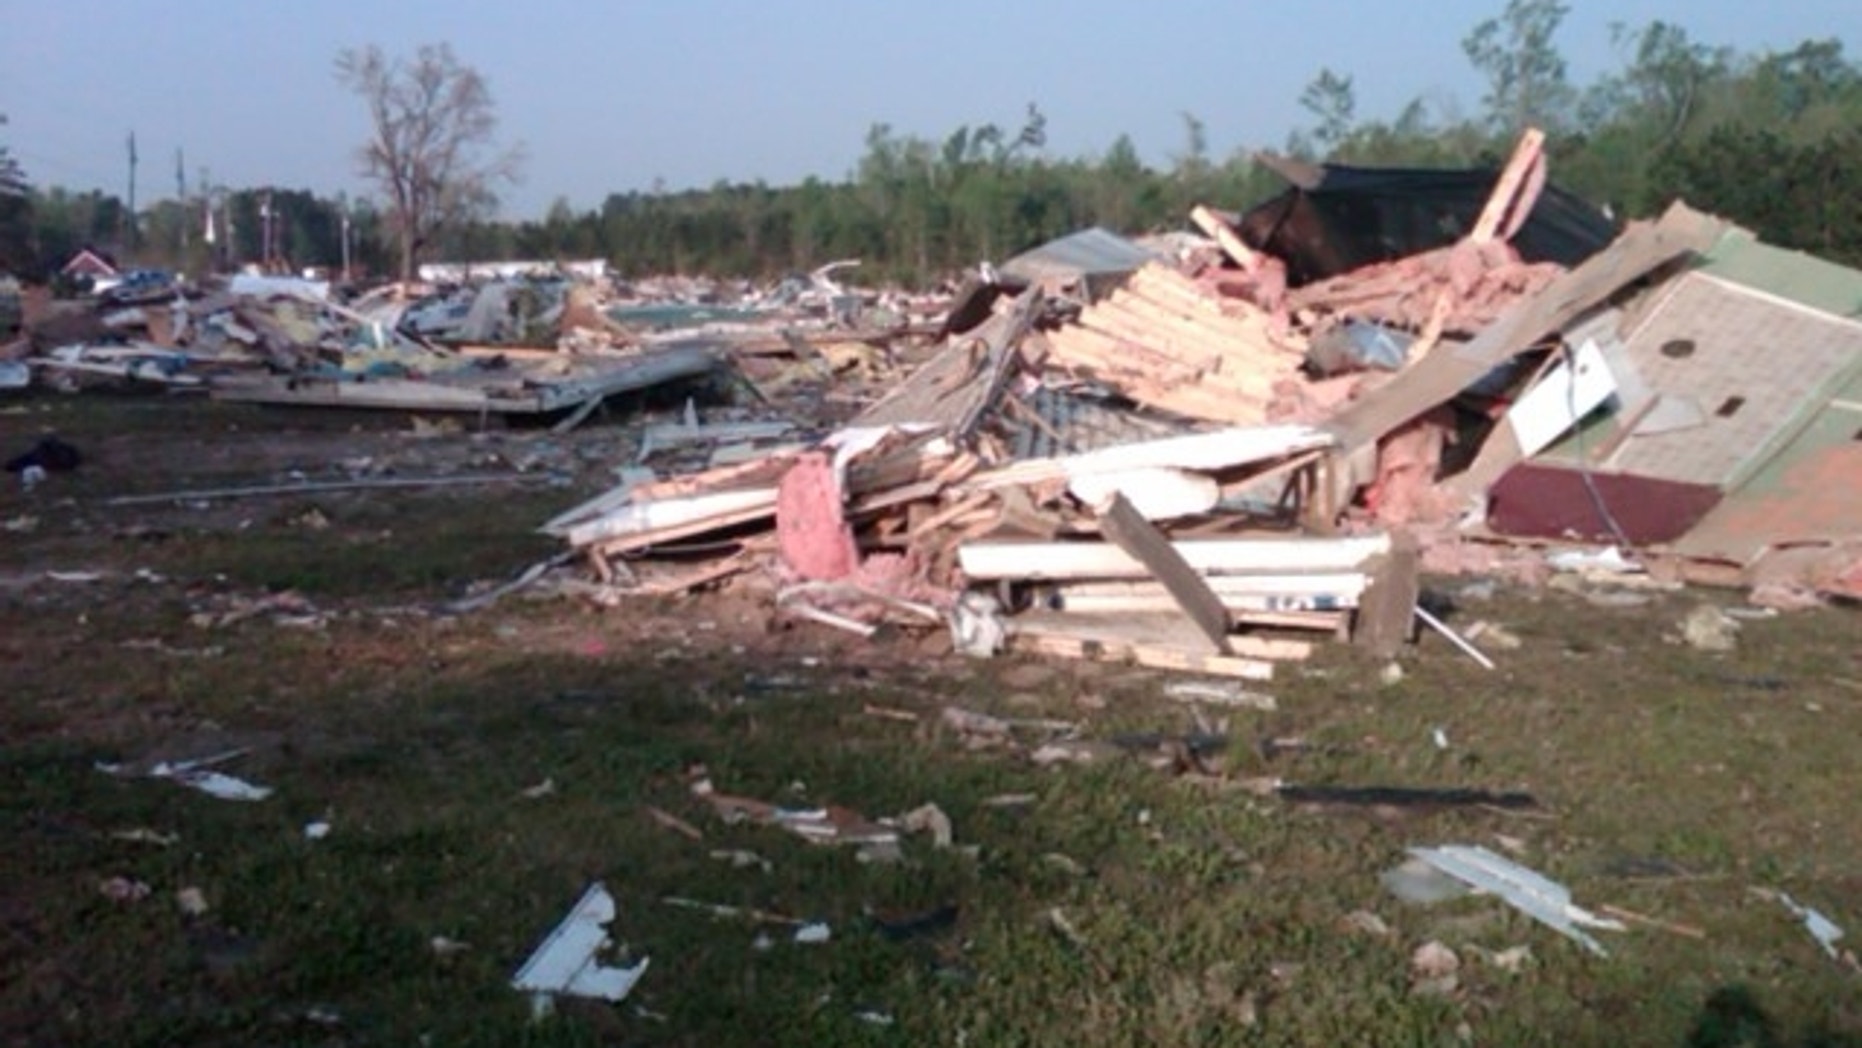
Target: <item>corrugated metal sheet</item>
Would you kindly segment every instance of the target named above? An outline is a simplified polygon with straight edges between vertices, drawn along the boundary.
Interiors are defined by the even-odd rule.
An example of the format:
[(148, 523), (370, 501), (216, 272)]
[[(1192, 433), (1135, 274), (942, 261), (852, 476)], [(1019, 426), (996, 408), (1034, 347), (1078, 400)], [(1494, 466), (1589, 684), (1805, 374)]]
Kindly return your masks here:
[(999, 267), (1002, 274), (1017, 282), (1032, 283), (1119, 275), (1131, 272), (1148, 262), (1159, 261), (1159, 257), (1130, 240), (1099, 227), (1091, 227), (1046, 243), (1014, 257)]

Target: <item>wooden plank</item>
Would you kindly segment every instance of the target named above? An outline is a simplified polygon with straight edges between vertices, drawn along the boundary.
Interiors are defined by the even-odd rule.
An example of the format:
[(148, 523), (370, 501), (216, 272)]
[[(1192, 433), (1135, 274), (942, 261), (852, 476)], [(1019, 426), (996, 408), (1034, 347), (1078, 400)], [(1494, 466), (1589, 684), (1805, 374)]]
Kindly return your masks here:
[(1207, 235), (1214, 239), (1224, 252), (1244, 270), (1251, 273), (1257, 272), (1262, 265), (1260, 256), (1243, 242), (1238, 233), (1225, 221), (1206, 206), (1198, 205), (1191, 210), (1191, 221)]
[(1271, 680), (1274, 672), (1273, 661), (1235, 656), (1214, 655), (1193, 649), (1144, 639), (1132, 640), (1118, 635), (1117, 623), (1105, 622), (1022, 624), (1019, 618), (1009, 620), (1009, 645), (1012, 650), (1090, 660), (1252, 680)]
[(773, 515), (773, 493), (770, 507), (750, 507), (731, 513), (723, 513), (702, 519), (646, 531), (631, 533), (596, 541), (588, 547), (604, 556), (644, 549), (760, 520), (770, 519)]
[[(1170, 648), (1189, 648), (1199, 642), (1173, 606), (1141, 608), (1117, 613), (1083, 612), (1061, 609), (1030, 610), (1011, 619), (1012, 630), (1032, 635), (1061, 635), (1123, 643), (1141, 643)], [(1227, 639), (1232, 655), (1270, 660), (1297, 661), (1309, 658), (1313, 650), (1311, 641), (1231, 634)]]
[[(1537, 192), (1525, 192), (1535, 168), (1539, 169), (1539, 180), (1542, 185), (1544, 133), (1536, 128), (1528, 128), (1522, 135), (1467, 239), (1477, 243), (1484, 243), (1500, 236), (1503, 225), (1515, 228), (1536, 202)], [(1507, 222), (1512, 216), (1517, 216), (1517, 221)]]
[(1201, 371), (1196, 365), (1169, 355), (1140, 341), (1117, 336), (1095, 328), (1075, 324), (1062, 327), (1048, 333), (1049, 364), (1079, 364), (1097, 368), (1106, 368), (1147, 376), (1158, 382), (1194, 382), (1200, 379)]
[(1401, 542), (1370, 566), (1371, 580), (1361, 599), (1354, 622), (1353, 642), (1380, 658), (1392, 658), (1413, 639), (1415, 628), (1415, 611), (1420, 592), (1419, 553), (1410, 542)]
[(1037, 288), (1030, 288), (1011, 302), (1008, 308), (969, 334), (953, 338), (941, 352), (911, 374), (878, 403), (867, 409), (851, 425), (863, 427), (923, 423), (960, 435), (970, 434), (996, 396), (1016, 356), (1014, 348), (1029, 329), (1042, 300)]
[(1180, 295), (1156, 284), (1142, 283), (1115, 290), (1102, 304), (1123, 310), (1137, 317), (1185, 325), (1221, 338), (1270, 346), (1283, 355), (1287, 351), (1271, 341), (1272, 333), (1264, 315), (1237, 315), (1225, 311), (1216, 303), (1192, 299), (1186, 296), (1201, 295), (1199, 291), (1188, 291)]
[[(1372, 557), (1390, 549), (1389, 535), (1381, 534), (1324, 539), (1299, 538), (1207, 539), (1179, 540), (1172, 545), (1194, 570), (1206, 574), (1356, 571)], [(994, 580), (1143, 579), (1150, 573), (1142, 563), (1111, 543), (995, 541), (967, 543), (958, 548), (959, 564), (966, 577), (977, 581)]]
[(620, 507), (598, 518), (574, 525), (567, 532), (566, 539), (572, 546), (583, 546), (632, 535), (705, 524), (715, 519), (738, 523), (761, 516), (774, 516), (778, 492), (773, 488), (759, 488), (743, 491), (720, 492), (645, 502), (637, 501)]
[(1185, 614), (1198, 628), (1217, 654), (1229, 654), (1228, 632), (1230, 624), (1226, 609), (1198, 572), (1192, 567), (1161, 532), (1141, 515), (1122, 494), (1114, 494), (1096, 509), (1103, 533), (1127, 553), (1145, 565), (1178, 603)]
[(1189, 469), (1218, 473), (1331, 445), (1331, 438), (1321, 430), (1299, 425), (1273, 425), (1269, 426), (1243, 426), (1112, 446), (1079, 454), (1017, 462), (972, 477), (964, 486), (982, 488), (1017, 486), (1072, 478), (1087, 473), (1114, 473), (1149, 467)]
[[(1335, 610), (1356, 607), (1371, 578), (1363, 571), (1325, 571), (1321, 572), (1230, 575), (1205, 575), (1205, 581), (1224, 603), (1234, 608), (1262, 610)], [(1074, 610), (1076, 601), (1135, 599), (1167, 596), (1159, 583), (1143, 580), (1102, 580), (1058, 584), (1052, 587), (1046, 600), (1058, 608)]]
[(1256, 627), (1263, 628), (1310, 630), (1330, 633), (1342, 639), (1348, 636), (1350, 613), (1346, 611), (1241, 611), (1231, 609), (1231, 615), (1238, 628)]

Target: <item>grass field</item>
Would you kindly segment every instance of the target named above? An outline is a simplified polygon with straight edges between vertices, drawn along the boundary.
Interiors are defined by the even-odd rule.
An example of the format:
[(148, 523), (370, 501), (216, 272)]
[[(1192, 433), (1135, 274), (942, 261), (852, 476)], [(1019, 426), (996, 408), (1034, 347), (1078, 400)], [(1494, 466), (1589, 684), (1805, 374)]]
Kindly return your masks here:
[[(1642, 606), (1599, 607), (1578, 593), (1432, 580), (1462, 625), (1484, 618), (1520, 637), (1488, 673), (1433, 636), (1403, 656), (1400, 682), (1340, 645), (1280, 671), (1274, 712), (1190, 708), (1161, 694), (1167, 676), (1128, 668), (949, 656), (936, 636), (857, 641), (817, 626), (775, 623), (753, 599), (712, 594), (601, 613), (568, 601), (513, 598), (459, 617), (435, 609), (556, 549), (534, 526), (597, 487), (600, 469), (627, 459), (620, 426), (560, 438), (524, 431), (412, 437), (404, 420), (351, 420), (158, 399), (33, 399), (0, 413), (0, 452), (54, 429), (93, 455), (77, 473), (0, 494), (0, 829), (0, 1039), (20, 1045), (1141, 1044), (1862, 1045), (1862, 979), (1849, 956), (1830, 957), (1770, 891), (1783, 891), (1846, 927), (1862, 922), (1862, 823), (1852, 816), (1862, 725), (1862, 619), (1842, 608), (1745, 621), (1734, 653), (1701, 652), (1671, 639), (1697, 603), (1739, 604), (1733, 592), (1656, 593)], [(1615, 906), (1660, 921), (1597, 934), (1610, 953), (1600, 958), (1488, 896), (1406, 904), (1379, 880), (1413, 845), (1482, 844), (1564, 882), (1583, 907)], [(566, 1000), (541, 1023), (508, 980), (536, 944), (597, 879), (616, 897), (613, 960), (652, 959), (634, 994), (620, 1004)], [(573, 483), (344, 494), (182, 507), (108, 505), (110, 495), (312, 476), (362, 455), (406, 473), (549, 460)], [(755, 823), (727, 823), (688, 786), (700, 764), (720, 791), (798, 807), (838, 804), (878, 819), (934, 803), (952, 820), (951, 848), (911, 833), (894, 863)], [(1450, 787), (1530, 792), (1537, 807), (1298, 805), (1248, 787), (1266, 777), (1304, 785)], [(1024, 746), (980, 746), (939, 723), (945, 705), (1014, 718), (1068, 721), (1103, 748), (1088, 762), (1037, 766)], [(275, 790), (262, 802), (221, 801), (171, 781), (108, 775), (96, 765), (232, 751), (222, 770)], [(1227, 739), (1196, 775), (1156, 765), (1154, 739), (1214, 731)], [(788, 925), (667, 905), (668, 895), (829, 924), (827, 944), (793, 943)], [(1451, 979), (1419, 980), (1411, 956), (1433, 940), (1459, 958)], [(697, 840), (648, 814), (652, 807), (700, 831)], [(239, 617), (288, 590), (301, 602)]]

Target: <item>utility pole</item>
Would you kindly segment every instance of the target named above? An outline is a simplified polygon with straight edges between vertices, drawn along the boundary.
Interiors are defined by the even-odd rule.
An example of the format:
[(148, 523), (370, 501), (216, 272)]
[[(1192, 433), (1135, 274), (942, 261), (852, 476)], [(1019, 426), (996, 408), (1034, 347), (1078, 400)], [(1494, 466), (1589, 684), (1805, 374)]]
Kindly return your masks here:
[(348, 203), (345, 199), (342, 205), (341, 219), (342, 281), (345, 285), (351, 281), (351, 220)]
[(189, 245), (189, 220), (185, 176), (184, 172), (183, 149), (177, 146), (175, 153), (175, 173), (177, 198), (177, 214), (181, 217), (177, 223), (179, 230), (179, 244), (181, 255), (180, 261), (183, 267), (186, 263), (186, 256)]
[(128, 229), (127, 236), (129, 248), (133, 254), (136, 247), (137, 236), (136, 187), (136, 168), (138, 160), (136, 145), (135, 133), (133, 129), (129, 132), (127, 142), (129, 171), (128, 190)]
[(269, 271), (272, 258), (272, 197), (268, 188), (260, 206), (259, 215), (261, 222), (261, 271)]

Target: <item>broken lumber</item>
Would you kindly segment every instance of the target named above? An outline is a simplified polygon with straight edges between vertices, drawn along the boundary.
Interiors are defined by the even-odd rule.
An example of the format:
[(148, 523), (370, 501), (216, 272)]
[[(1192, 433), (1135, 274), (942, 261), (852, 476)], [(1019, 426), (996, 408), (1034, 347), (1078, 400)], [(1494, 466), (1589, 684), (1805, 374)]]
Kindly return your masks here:
[(1146, 566), (1175, 600), (1188, 619), (1198, 628), (1217, 654), (1231, 653), (1227, 638), (1230, 624), (1225, 607), (1203, 578), (1161, 532), (1142, 516), (1123, 495), (1114, 493), (1098, 510), (1102, 532), (1122, 550)]
[(1056, 656), (1255, 680), (1272, 680), (1274, 663), (1263, 659), (1207, 654), (1194, 628), (1175, 615), (1160, 622), (1124, 616), (1116, 620), (1095, 619), (1082, 622), (1075, 618), (1029, 613), (1007, 620), (1010, 649)]
[[(1184, 539), (1172, 544), (1193, 570), (1207, 574), (1241, 574), (1249, 572), (1315, 572), (1356, 570), (1373, 556), (1390, 549), (1390, 536), (1381, 533), (1343, 538)], [(1151, 573), (1141, 562), (1113, 544), (1086, 542), (1025, 542), (997, 540), (966, 543), (958, 547), (959, 568), (973, 581), (1008, 579), (1145, 579)]]

